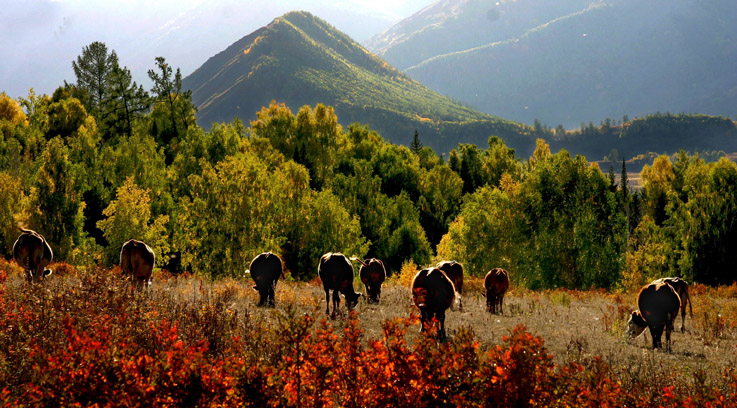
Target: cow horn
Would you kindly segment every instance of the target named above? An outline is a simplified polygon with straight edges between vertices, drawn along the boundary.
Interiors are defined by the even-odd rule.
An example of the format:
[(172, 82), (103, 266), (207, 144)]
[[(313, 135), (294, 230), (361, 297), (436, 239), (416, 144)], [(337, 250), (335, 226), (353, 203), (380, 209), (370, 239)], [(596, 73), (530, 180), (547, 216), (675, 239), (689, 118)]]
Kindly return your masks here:
[(364, 261), (359, 258), (354, 256), (349, 259), (353, 261), (358, 261), (362, 266), (366, 266), (367, 264), (363, 262)]

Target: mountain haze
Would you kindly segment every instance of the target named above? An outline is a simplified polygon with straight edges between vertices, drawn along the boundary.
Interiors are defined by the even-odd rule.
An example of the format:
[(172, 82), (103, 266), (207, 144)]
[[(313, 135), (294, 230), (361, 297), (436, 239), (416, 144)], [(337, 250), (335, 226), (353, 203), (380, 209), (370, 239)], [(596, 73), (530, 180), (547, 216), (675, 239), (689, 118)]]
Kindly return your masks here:
[(455, 146), (459, 140), (485, 145), (489, 136), (494, 135), (504, 138), (510, 146), (529, 152), (535, 143), (528, 135), (528, 128), (464, 106), (438, 94), (389, 65), (322, 20), (306, 12), (290, 12), (236, 42), (210, 59), (182, 81), (183, 86), (193, 91), (193, 101), (198, 108), (198, 122), (208, 129), (213, 122), (231, 121), (235, 116), (245, 120), (255, 119), (256, 112), (273, 100), (286, 103), (294, 112), (304, 105), (322, 104), (333, 106), (342, 125), (356, 122), (365, 123), (393, 142), (408, 144), (417, 128), (423, 143), (439, 151), (446, 151)]
[(699, 113), (714, 115), (734, 115), (737, 101), (737, 27), (733, 23), (737, 17), (737, 8), (732, 0), (676, 0), (665, 2), (616, 0), (596, 1), (570, 0), (551, 2), (528, 0), (504, 1), (447, 0), (437, 2), (366, 43), (369, 48), (420, 82), (441, 93), (468, 103), (482, 111), (529, 124), (537, 119), (552, 126), (578, 127), (581, 123), (611, 118), (642, 116), (660, 111)]

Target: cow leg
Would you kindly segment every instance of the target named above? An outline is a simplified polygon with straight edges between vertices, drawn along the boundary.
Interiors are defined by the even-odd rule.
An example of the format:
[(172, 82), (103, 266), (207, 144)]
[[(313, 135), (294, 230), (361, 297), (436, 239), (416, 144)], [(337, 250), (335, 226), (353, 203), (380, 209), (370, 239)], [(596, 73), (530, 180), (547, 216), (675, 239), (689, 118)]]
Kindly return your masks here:
[(438, 334), (437, 334), (439, 343), (440, 342), (445, 342), (446, 338), (445, 325), (444, 326), (445, 316), (445, 311), (438, 313), (437, 312), (436, 317), (438, 321)]
[(685, 301), (684, 301), (681, 307), (681, 315), (682, 321), (681, 332), (684, 333), (685, 331), (685, 324), (686, 306)]
[(499, 314), (503, 315), (503, 300), (504, 296), (503, 294), (499, 296), (498, 306), (499, 312)]
[(335, 318), (335, 315), (339, 312), (340, 298), (340, 291), (338, 290), (334, 290), (333, 293), (333, 316), (331, 317)]
[(661, 339), (664, 326), (662, 325), (659, 325), (655, 326), (649, 326), (653, 344), (653, 349), (660, 348), (662, 348), (662, 343)]
[(425, 332), (427, 330), (427, 326), (429, 325), (431, 320), (429, 314), (425, 308), (421, 308), (420, 311), (421, 317), (420, 315), (421, 327), (421, 332)]
[(463, 299), (462, 295), (460, 295), (459, 300), (459, 311), (462, 312), (463, 312), (463, 306), (462, 299)]
[(330, 313), (330, 291), (329, 289), (325, 289), (326, 301), (326, 313), (329, 317)]
[(671, 342), (670, 337), (673, 330), (674, 332), (674, 325), (675, 319), (677, 316), (677, 311), (676, 314), (671, 319), (669, 315), (665, 325), (666, 339), (666, 351), (670, 352), (671, 350)]
[(268, 293), (267, 300), (267, 307), (271, 308), (275, 307), (275, 290), (276, 282), (274, 282), (274, 284), (270, 286)]

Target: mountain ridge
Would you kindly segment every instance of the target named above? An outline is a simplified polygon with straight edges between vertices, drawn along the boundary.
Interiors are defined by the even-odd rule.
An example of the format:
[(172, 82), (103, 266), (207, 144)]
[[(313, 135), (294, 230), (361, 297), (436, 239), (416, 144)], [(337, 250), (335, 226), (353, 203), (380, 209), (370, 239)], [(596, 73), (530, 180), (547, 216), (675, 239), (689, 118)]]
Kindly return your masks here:
[[(491, 3), (474, 0), (444, 0), (444, 7), (457, 9), (454, 15), (446, 13), (440, 22), (414, 33), (385, 31), (394, 36), (377, 46), (377, 40), (366, 42), (387, 61), (438, 92), (470, 104), (480, 110), (523, 123), (531, 123), (536, 119), (553, 126), (578, 127), (582, 122), (597, 121), (607, 117), (642, 116), (659, 111), (730, 115), (737, 104), (737, 78), (730, 67), (737, 65), (737, 30), (729, 22), (737, 18), (737, 8), (727, 0), (704, 2), (675, 0), (666, 4), (617, 0), (572, 0), (544, 6), (537, 19), (528, 19), (539, 4), (530, 0)], [(525, 32), (515, 36), (507, 28), (494, 30), (480, 23), (479, 13), (463, 11), (486, 4), (497, 18), (491, 25), (520, 24)], [(465, 41), (464, 37), (483, 37), (491, 33), (500, 35), (482, 45)], [(455, 42), (452, 50), (447, 51), (437, 46), (439, 37)], [(393, 39), (398, 40), (386, 49), (377, 50)], [(420, 13), (409, 19), (430, 18)], [(432, 56), (423, 54), (429, 49), (433, 50)]]
[(469, 108), (435, 92), (390, 65), (324, 21), (306, 12), (295, 11), (276, 18), (269, 24), (245, 36), (209, 59), (183, 81), (183, 88), (193, 90), (193, 103), (199, 108), (198, 121), (205, 129), (213, 122), (231, 121), (236, 115), (244, 120), (255, 119), (256, 112), (274, 100), (284, 103), (294, 111), (305, 105), (323, 104), (333, 106), (342, 125), (357, 122), (368, 124), (386, 138), (398, 143), (408, 144), (417, 128), (424, 143), (442, 153), (455, 147), (461, 134), (464, 141), (483, 145), (492, 134), (506, 139), (511, 146), (526, 152), (535, 148), (528, 127)]

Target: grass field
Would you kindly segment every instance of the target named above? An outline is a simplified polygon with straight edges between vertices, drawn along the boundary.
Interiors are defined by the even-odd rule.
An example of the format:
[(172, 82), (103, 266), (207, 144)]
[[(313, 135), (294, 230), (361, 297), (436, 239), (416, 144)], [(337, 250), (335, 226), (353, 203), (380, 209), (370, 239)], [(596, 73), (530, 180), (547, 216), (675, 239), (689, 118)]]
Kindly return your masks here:
[[(380, 305), (359, 304), (354, 314), (346, 313), (344, 300), (340, 301), (343, 315), (331, 321), (325, 314), (325, 296), (318, 278), (309, 282), (279, 282), (275, 309), (256, 308), (258, 297), (249, 278), (213, 281), (190, 276), (173, 277), (157, 274), (152, 285), (141, 294), (131, 290), (116, 269), (80, 269), (57, 263), (54, 275), (41, 285), (27, 286), (14, 264), (0, 264), (0, 401), (7, 405), (91, 405), (158, 405), (347, 406), (399, 406), (410, 400), (414, 406), (573, 405), (661, 405), (728, 406), (737, 403), (737, 285), (715, 288), (692, 284), (693, 316), (687, 316), (684, 334), (678, 317), (670, 353), (652, 349), (648, 332), (629, 343), (624, 338), (628, 316), (637, 294), (558, 290), (538, 292), (513, 287), (505, 299), (503, 316), (486, 313), (480, 278), (467, 278), (463, 300), (464, 311), (450, 310), (445, 318), (450, 340), (441, 345), (420, 334), (417, 313), (410, 300), (408, 272), (385, 283)], [(509, 387), (514, 387), (518, 400), (509, 400)], [(495, 391), (494, 386), (504, 383), (504, 389)]]

